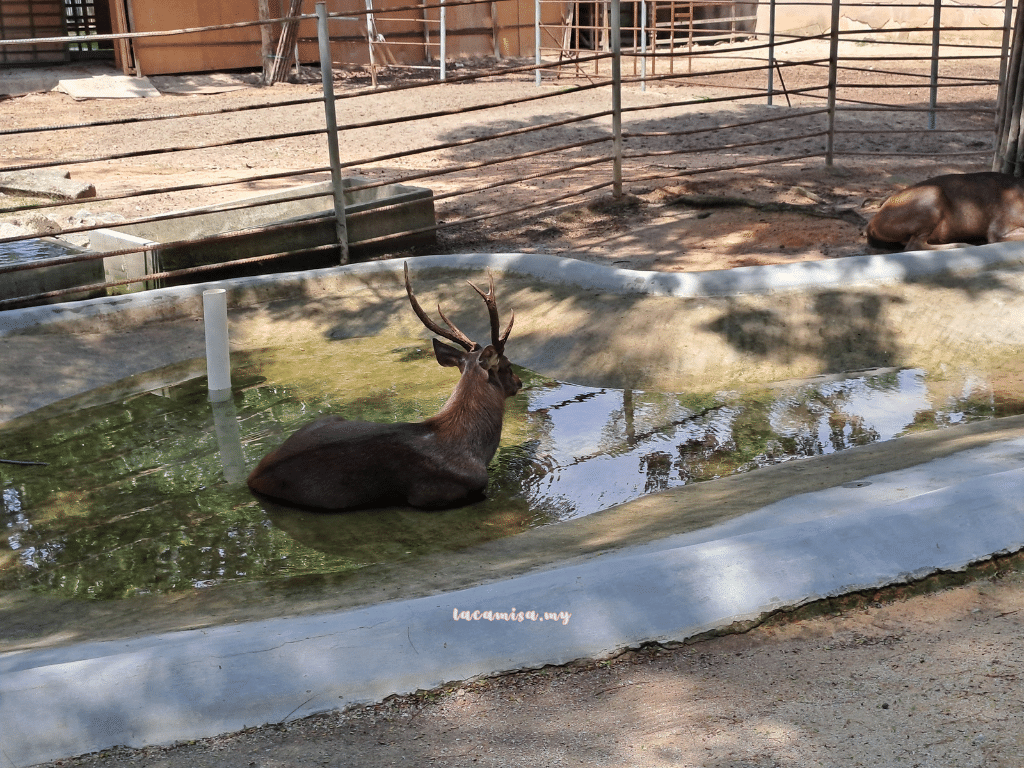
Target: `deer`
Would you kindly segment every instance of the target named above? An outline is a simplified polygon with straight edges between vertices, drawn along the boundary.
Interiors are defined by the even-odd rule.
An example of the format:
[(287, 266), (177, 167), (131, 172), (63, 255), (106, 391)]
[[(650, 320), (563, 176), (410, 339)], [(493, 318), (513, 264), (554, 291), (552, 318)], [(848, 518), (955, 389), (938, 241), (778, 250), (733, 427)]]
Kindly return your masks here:
[(937, 176), (909, 187), (889, 197), (867, 225), (866, 234), (869, 244), (876, 248), (889, 251), (942, 249), (1012, 240), (1024, 240), (1024, 180), (997, 171)]
[(491, 340), (486, 347), (472, 340), (446, 317), (439, 303), (437, 311), (447, 328), (443, 328), (426, 314), (413, 293), (407, 263), (404, 271), (406, 292), (414, 313), (430, 332), (458, 345), (460, 349), (432, 338), (434, 357), (442, 367), (457, 367), (462, 374), (448, 400), (437, 413), (421, 422), (388, 424), (347, 420), (337, 415), (324, 416), (296, 430), (282, 445), (265, 456), (247, 478), (247, 486), (256, 494), (291, 506), (328, 510), (364, 509), (405, 504), (422, 509), (443, 509), (483, 499), (488, 481), (488, 465), (496, 452), (500, 441), (506, 400), (521, 391), (523, 385), (504, 352), (515, 318), (514, 311), (501, 334), (493, 277), (490, 273), (487, 293), (468, 280), (470, 286), (484, 299), (490, 322)]

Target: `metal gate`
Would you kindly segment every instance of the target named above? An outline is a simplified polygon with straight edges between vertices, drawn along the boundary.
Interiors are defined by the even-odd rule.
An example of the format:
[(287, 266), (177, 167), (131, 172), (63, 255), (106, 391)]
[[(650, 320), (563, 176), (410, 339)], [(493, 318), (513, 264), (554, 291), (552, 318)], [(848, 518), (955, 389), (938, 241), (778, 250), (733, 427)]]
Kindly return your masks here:
[[(66, 34), (70, 36), (79, 36), (111, 34), (112, 28), (107, 0), (100, 0), (98, 4), (95, 0), (64, 0)], [(68, 48), (70, 59), (113, 58), (113, 41), (93, 41), (88, 43), (69, 43)]]
[[(709, 44), (722, 41), (730, 42), (754, 35), (756, 20), (757, 0), (623, 0), (620, 5), (621, 16), (620, 23), (622, 51), (657, 54), (657, 58), (651, 58), (651, 74), (660, 66), (671, 73), (675, 71), (677, 58), (689, 58), (695, 44)], [(592, 53), (610, 50), (610, 0), (538, 0), (541, 6), (558, 6), (561, 13), (542, 12), (541, 19), (560, 16), (560, 24), (540, 23), (541, 50), (545, 53), (557, 52), (557, 62), (572, 66), (578, 75), (583, 73), (578, 59)], [(634, 70), (639, 59), (633, 57)]]

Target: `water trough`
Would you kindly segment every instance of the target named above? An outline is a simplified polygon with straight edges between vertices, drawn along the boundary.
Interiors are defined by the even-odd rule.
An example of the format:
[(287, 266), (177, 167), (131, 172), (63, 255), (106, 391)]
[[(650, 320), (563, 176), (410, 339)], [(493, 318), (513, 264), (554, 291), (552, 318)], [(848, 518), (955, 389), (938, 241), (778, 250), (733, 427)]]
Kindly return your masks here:
[[(0, 300), (74, 287), (142, 278), (148, 275), (279, 253), (295, 253), (273, 261), (205, 273), (200, 280), (328, 267), (338, 263), (335, 251), (311, 252), (315, 248), (337, 242), (333, 218), (333, 198), (329, 181), (220, 204), (172, 212), (160, 220), (89, 231), (89, 251), (109, 252), (140, 248), (139, 252), (106, 257), (101, 260), (63, 264), (5, 275), (0, 284)], [(364, 187), (372, 181), (355, 176), (344, 178), (347, 229), (351, 257), (356, 261), (383, 248), (392, 250), (433, 243), (435, 218), (432, 192), (427, 188), (398, 184)], [(108, 293), (114, 295), (194, 282), (196, 278), (185, 276), (94, 290), (87, 299)], [(201, 242), (209, 237), (242, 232), (229, 240)], [(66, 243), (68, 252), (79, 253), (84, 250)], [(50, 303), (65, 301), (65, 297), (54, 297)]]

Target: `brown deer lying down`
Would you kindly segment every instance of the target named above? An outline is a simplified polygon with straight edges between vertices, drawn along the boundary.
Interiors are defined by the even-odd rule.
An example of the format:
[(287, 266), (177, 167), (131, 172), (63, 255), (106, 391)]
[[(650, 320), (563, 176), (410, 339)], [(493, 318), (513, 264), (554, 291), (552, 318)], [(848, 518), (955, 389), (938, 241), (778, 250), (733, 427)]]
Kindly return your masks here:
[(996, 171), (938, 176), (907, 188), (889, 197), (867, 225), (866, 234), (870, 246), (887, 250), (917, 250), (950, 248), (965, 244), (975, 245), (1008, 240), (1024, 240), (1024, 180)]
[(438, 312), (448, 328), (442, 328), (427, 316), (413, 294), (406, 265), (405, 285), (412, 308), (428, 330), (461, 346), (461, 350), (432, 339), (435, 357), (440, 365), (459, 367), (462, 375), (451, 396), (437, 414), (419, 423), (376, 423), (349, 421), (337, 416), (325, 416), (297, 430), (279, 448), (265, 456), (246, 481), (253, 492), (296, 506), (329, 509), (341, 509), (406, 504), (427, 509), (454, 506), (481, 497), (488, 482), (487, 466), (498, 448), (506, 399), (521, 391), (522, 383), (503, 352), (514, 321), (514, 312), (501, 335), (492, 277), (487, 294), (470, 284), (484, 300), (490, 317), (491, 344), (484, 347), (470, 339), (445, 317), (439, 306)]

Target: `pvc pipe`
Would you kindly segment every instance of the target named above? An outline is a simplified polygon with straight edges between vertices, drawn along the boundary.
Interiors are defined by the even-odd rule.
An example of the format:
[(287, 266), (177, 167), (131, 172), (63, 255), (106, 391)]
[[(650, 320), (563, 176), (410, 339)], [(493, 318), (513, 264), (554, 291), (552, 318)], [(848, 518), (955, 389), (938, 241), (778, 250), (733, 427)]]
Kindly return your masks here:
[(216, 401), (227, 399), (231, 394), (230, 356), (226, 298), (226, 289), (211, 289), (203, 291), (203, 302), (209, 398)]

